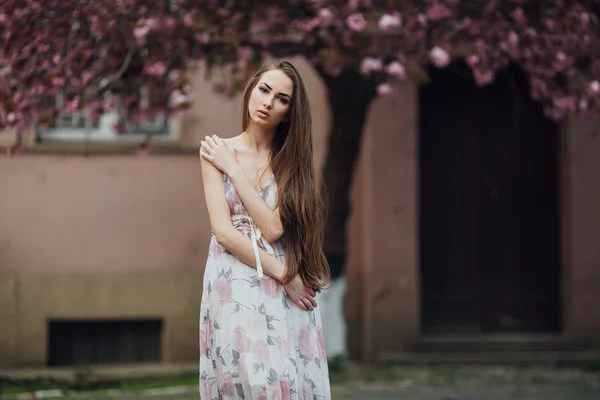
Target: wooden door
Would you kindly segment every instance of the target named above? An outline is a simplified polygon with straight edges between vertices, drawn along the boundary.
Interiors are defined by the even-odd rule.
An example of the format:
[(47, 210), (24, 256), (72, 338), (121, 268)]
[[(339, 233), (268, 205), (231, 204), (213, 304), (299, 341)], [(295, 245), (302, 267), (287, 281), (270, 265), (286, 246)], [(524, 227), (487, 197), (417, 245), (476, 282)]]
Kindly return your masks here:
[(494, 84), (481, 89), (475, 85), (468, 70), (463, 65), (453, 65), (446, 70), (431, 70), (432, 81), (420, 91), (420, 249), (422, 292), (422, 324), (424, 332), (508, 332), (555, 331), (559, 329), (559, 241), (557, 125), (544, 117), (542, 107), (530, 99), (526, 78), (517, 68), (511, 68), (499, 74)]

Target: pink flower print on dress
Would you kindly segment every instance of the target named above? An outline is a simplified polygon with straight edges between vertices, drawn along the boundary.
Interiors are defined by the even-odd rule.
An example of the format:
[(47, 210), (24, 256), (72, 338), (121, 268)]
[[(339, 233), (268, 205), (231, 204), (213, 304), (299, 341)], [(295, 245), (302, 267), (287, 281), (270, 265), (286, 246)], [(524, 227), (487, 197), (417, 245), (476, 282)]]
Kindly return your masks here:
[(213, 238), (212, 242), (211, 240), (210, 250), (210, 254), (215, 257), (220, 257), (224, 250), (224, 247), (219, 244), (215, 238)]
[(268, 400), (268, 398), (266, 392), (262, 391), (264, 392), (260, 392), (257, 398), (257, 400)]
[(199, 341), (200, 353), (200, 357), (206, 357), (207, 343), (207, 337), (206, 332), (202, 329), (200, 329)]
[(312, 359), (313, 355), (311, 349), (310, 337), (310, 333), (308, 329), (307, 328), (303, 328), (300, 332), (298, 339), (299, 348), (300, 354), (308, 359)]
[(257, 340), (252, 343), (252, 352), (254, 353), (256, 361), (259, 363), (268, 364), (269, 362), (269, 350), (267, 342), (263, 340)]
[(324, 341), (324, 336), (323, 331), (321, 327), (317, 327), (316, 329), (317, 331), (318, 341), (320, 349), (320, 357), (323, 361), (327, 359)]
[(270, 388), (271, 390), (271, 399), (274, 400), (282, 400), (282, 392), (278, 382), (277, 381), (273, 383)]
[(241, 326), (235, 328), (233, 335), (233, 345), (234, 349), (238, 351), (239, 353), (243, 353), (249, 350), (250, 342), (244, 330)]
[(279, 381), (280, 389), (281, 387), (282, 400), (291, 400), (291, 388), (289, 379), (286, 377), (281, 377), (281, 380)]
[(269, 334), (267, 327), (265, 315), (260, 314), (259, 312), (254, 310), (250, 310), (245, 313), (245, 322), (243, 325), (247, 330), (248, 336), (255, 339), (258, 338), (262, 339), (267, 337)]
[(269, 277), (263, 277), (265, 278), (261, 279), (259, 285), (261, 290), (269, 296), (273, 298), (277, 297), (282, 292), (282, 288), (280, 284), (279, 284), (273, 279)]
[(223, 387), (223, 395), (226, 397), (233, 397), (235, 393), (232, 375), (230, 372), (225, 372), (221, 378)]
[(317, 330), (313, 329), (310, 332), (311, 355), (316, 358), (320, 358), (321, 352)]
[(277, 346), (280, 353), (282, 357), (290, 357), (291, 355), (289, 342), (284, 338), (282, 337), (277, 337), (276, 340)]
[(218, 295), (219, 300), (220, 304), (226, 304), (231, 298), (231, 285), (228, 279), (223, 277), (219, 277), (221, 278), (216, 279), (214, 283), (212, 288)]
[(231, 191), (226, 194), (230, 208), (231, 215), (240, 215), (244, 213), (244, 208), (243, 204), (241, 200), (235, 191)]
[(210, 395), (211, 393), (212, 388), (211, 387), (211, 382), (207, 379), (203, 379), (201, 383), (202, 387), (202, 395)]
[(310, 384), (310, 383), (305, 380), (303, 380), (302, 387), (303, 395), (303, 399), (306, 400), (314, 400), (313, 390), (311, 385)]

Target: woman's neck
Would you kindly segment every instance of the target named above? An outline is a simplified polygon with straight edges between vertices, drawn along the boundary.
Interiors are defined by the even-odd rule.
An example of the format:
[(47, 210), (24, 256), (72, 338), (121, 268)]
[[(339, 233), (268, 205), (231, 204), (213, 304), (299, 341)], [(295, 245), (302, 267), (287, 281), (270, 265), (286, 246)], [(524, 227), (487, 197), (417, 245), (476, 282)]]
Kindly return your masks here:
[(273, 138), (276, 130), (272, 128), (265, 129), (250, 123), (246, 130), (243, 134), (248, 145), (257, 153), (271, 150)]

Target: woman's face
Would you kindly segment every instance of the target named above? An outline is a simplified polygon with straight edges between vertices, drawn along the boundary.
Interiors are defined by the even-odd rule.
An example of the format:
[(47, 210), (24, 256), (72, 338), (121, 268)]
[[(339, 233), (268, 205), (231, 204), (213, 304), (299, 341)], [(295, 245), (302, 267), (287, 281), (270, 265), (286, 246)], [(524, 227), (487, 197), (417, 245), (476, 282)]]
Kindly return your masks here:
[(290, 106), (291, 100), (293, 93), (293, 82), (282, 70), (274, 69), (263, 73), (258, 82), (252, 91), (249, 99), (248, 110), (251, 121), (258, 125), (269, 126), (276, 126), (285, 118)]

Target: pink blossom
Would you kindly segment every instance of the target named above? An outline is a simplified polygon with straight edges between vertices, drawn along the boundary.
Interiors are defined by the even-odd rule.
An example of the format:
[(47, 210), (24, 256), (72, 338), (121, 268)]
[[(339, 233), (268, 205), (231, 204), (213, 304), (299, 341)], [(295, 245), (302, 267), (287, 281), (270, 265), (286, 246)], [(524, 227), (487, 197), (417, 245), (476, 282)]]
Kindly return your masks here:
[(516, 46), (519, 42), (519, 37), (517, 33), (513, 31), (510, 31), (508, 35), (508, 43), (512, 45), (512, 46)]
[(436, 3), (436, 4), (432, 5), (427, 11), (427, 18), (432, 21), (438, 21), (445, 18), (449, 17), (452, 13), (451, 12), (446, 6), (442, 5)]
[(406, 75), (405, 67), (399, 62), (398, 61), (394, 61), (387, 66), (387, 73), (399, 79), (404, 79)]
[(136, 39), (140, 41), (144, 40), (147, 35), (148, 34), (150, 29), (145, 25), (142, 26), (134, 28), (133, 33)]
[(518, 8), (516, 8), (511, 15), (512, 17), (518, 24), (523, 25), (527, 23), (527, 20), (523, 11), (520, 7)]
[(429, 53), (429, 57), (432, 62), (435, 66), (439, 68), (443, 68), (447, 66), (450, 61), (450, 57), (448, 52), (442, 48), (435, 46)]
[(207, 32), (203, 32), (201, 33), (196, 33), (194, 36), (195, 40), (202, 44), (206, 44), (210, 42), (210, 34)]
[(349, 9), (354, 10), (358, 9), (359, 5), (359, 0), (348, 0), (347, 5)]
[(188, 100), (187, 96), (184, 94), (178, 89), (177, 89), (172, 92), (172, 94), (171, 101), (173, 106), (177, 107), (187, 102)]
[(309, 359), (313, 359), (313, 355), (311, 351), (310, 334), (309, 330), (307, 328), (303, 328), (300, 332), (298, 339), (299, 349), (300, 353), (304, 356)]
[(190, 27), (194, 25), (194, 13), (192, 12), (189, 12), (185, 13), (183, 21), (186, 26)]
[(146, 68), (146, 72), (150, 75), (155, 76), (161, 76), (165, 74), (167, 70), (165, 63), (161, 62), (155, 62)]
[(214, 291), (218, 294), (219, 302), (220, 304), (224, 304), (228, 302), (231, 298), (231, 286), (229, 280), (223, 277), (220, 277), (215, 280), (212, 287)]
[(310, 32), (311, 31), (320, 25), (322, 21), (319, 17), (309, 19), (302, 22), (301, 27), (302, 30), (306, 32)]
[(319, 14), (318, 15), (320, 20), (323, 25), (327, 25), (332, 22), (333, 18), (333, 13), (327, 8), (323, 8), (319, 10)]
[(385, 30), (394, 28), (398, 28), (400, 27), (402, 23), (401, 16), (398, 12), (393, 14), (383, 14), (379, 20), (378, 24), (380, 28), (380, 29)]
[(422, 27), (426, 27), (428, 23), (427, 22), (427, 16), (424, 14), (419, 14), (417, 17), (417, 21)]
[(225, 372), (222, 377), (222, 385), (223, 395), (227, 397), (233, 397), (235, 393), (232, 375), (230, 372)]
[(483, 86), (486, 85), (490, 83), (494, 80), (494, 74), (491, 70), (487, 69), (478, 69), (474, 70), (474, 76), (476, 81), (479, 86)]
[(269, 296), (275, 298), (282, 293), (282, 286), (273, 279), (269, 277), (265, 277), (260, 280), (259, 286), (261, 290)]
[(472, 54), (467, 57), (467, 64), (472, 68), (476, 66), (479, 62), (479, 57), (476, 55)]
[(237, 57), (245, 61), (249, 60), (252, 56), (254, 52), (254, 51), (251, 47), (247, 46), (241, 46), (236, 49)]
[(55, 86), (59, 87), (64, 85), (65, 81), (66, 80), (62, 77), (54, 77), (53, 76), (52, 81), (53, 86)]
[(377, 86), (377, 90), (378, 94), (382, 95), (386, 95), (392, 93), (393, 91), (393, 90), (390, 84), (386, 83), (384, 83)]
[(367, 75), (373, 71), (380, 71), (383, 67), (383, 63), (381, 59), (377, 58), (370, 57), (367, 57), (362, 61), (361, 66), (361, 72), (363, 75)]
[(600, 82), (596, 81), (592, 81), (589, 85), (589, 89), (590, 93), (595, 94), (596, 94), (600, 93)]
[(346, 20), (348, 26), (351, 30), (356, 32), (361, 31), (365, 28), (367, 24), (366, 21), (361, 13), (355, 13), (350, 15), (349, 15)]

